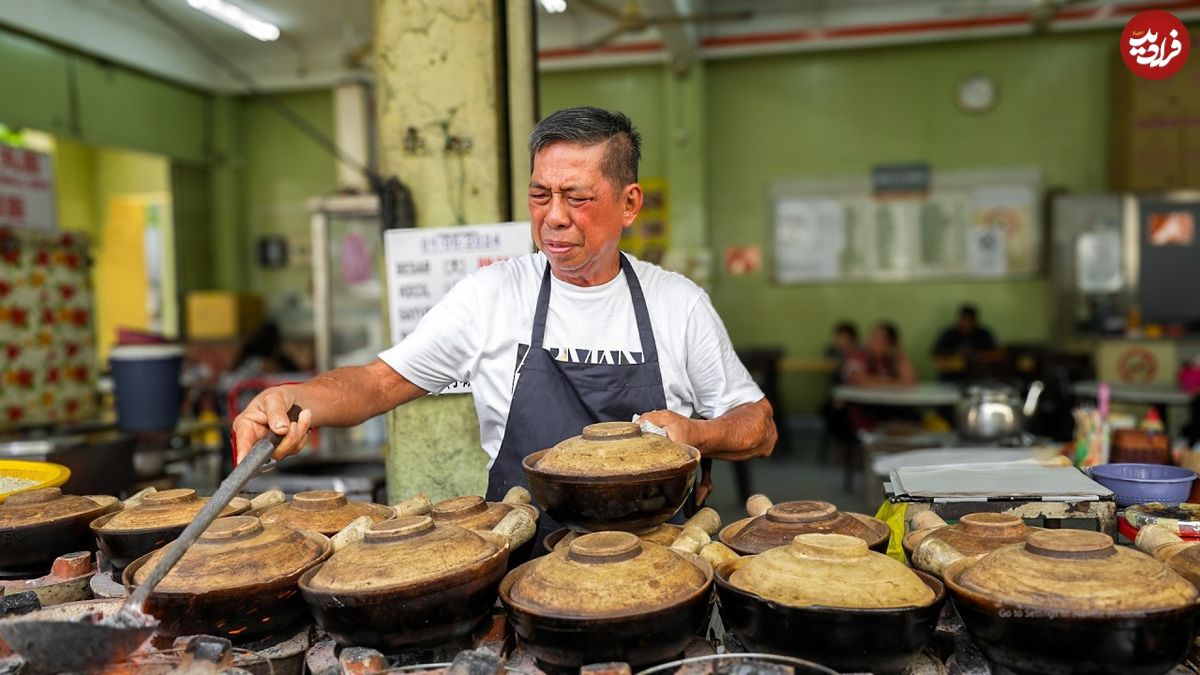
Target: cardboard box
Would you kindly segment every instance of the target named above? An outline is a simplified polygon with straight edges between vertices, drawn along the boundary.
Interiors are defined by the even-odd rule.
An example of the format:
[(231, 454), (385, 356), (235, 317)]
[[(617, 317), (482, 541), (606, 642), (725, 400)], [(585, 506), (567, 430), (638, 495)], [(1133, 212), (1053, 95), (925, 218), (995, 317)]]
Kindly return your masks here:
[(265, 316), (264, 300), (258, 295), (216, 291), (197, 291), (188, 293), (186, 303), (186, 334), (188, 340), (225, 340), (241, 338), (250, 334), (263, 323)]

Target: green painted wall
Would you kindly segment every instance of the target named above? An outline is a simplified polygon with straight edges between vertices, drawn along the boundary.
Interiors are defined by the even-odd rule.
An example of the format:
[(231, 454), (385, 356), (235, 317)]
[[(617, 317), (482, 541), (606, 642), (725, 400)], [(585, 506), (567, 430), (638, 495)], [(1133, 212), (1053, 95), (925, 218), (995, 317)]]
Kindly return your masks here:
[[(1100, 32), (710, 61), (704, 64), (708, 229), (716, 261), (729, 244), (758, 244), (770, 259), (769, 184), (776, 179), (866, 174), (874, 163), (927, 160), (937, 169), (1035, 166), (1042, 169), (1045, 185), (1080, 190), (1103, 190), (1106, 163), (1110, 65), (1117, 32)], [(967, 298), (979, 305), (983, 318), (1004, 341), (1044, 340), (1048, 335), (1046, 281), (832, 284), (779, 287), (765, 274), (734, 278), (717, 270), (711, 294), (737, 345), (782, 345), (790, 356), (818, 356), (835, 321), (846, 317), (864, 328), (884, 317), (898, 322), (907, 346), (923, 375), (932, 372), (926, 352), (936, 334), (951, 318), (955, 307)], [(647, 158), (657, 157), (666, 142), (660, 101), (661, 70), (656, 66), (543, 74), (540, 84), (542, 112), (570, 105), (591, 104), (627, 110), (643, 132)], [(983, 72), (999, 82), (999, 106), (985, 115), (965, 115), (953, 104), (954, 85), (966, 75)], [(820, 401), (825, 378), (810, 376), (787, 376), (784, 395), (790, 409), (811, 409)]]
[(642, 159), (639, 172), (642, 177), (662, 177), (666, 170), (666, 138), (665, 97), (662, 68), (655, 66), (596, 69), (539, 74), (539, 117), (562, 108), (587, 105), (624, 111), (631, 119), (643, 137)]
[[(310, 231), (310, 219), (306, 204), (309, 199), (332, 192), (336, 187), (336, 161), (286, 122), (263, 101), (247, 98), (239, 101), (239, 143), (241, 154), (238, 182), (241, 187), (241, 217), (248, 244), (239, 248), (248, 255), (248, 289), (271, 297), (284, 292), (307, 292), (310, 286), (311, 268), (291, 266), (278, 270), (263, 269), (257, 264), (254, 248), (259, 237), (266, 235), (290, 235), (307, 236)], [(327, 89), (279, 95), (279, 99), (323, 132), (333, 135), (332, 95)]]
[[(22, 94), (0, 97), (0, 123), (46, 131), (58, 138), (59, 210), (65, 227), (98, 235), (102, 214), (93, 196), (97, 180), (106, 180), (96, 159), (101, 146), (164, 155), (181, 168), (169, 182), (187, 213), (179, 219), (180, 242), (206, 242), (200, 256), (207, 269), (200, 270), (195, 264), (181, 266), (184, 288), (211, 288), (257, 292), (270, 295), (291, 291), (308, 293), (310, 271), (303, 267), (275, 271), (259, 269), (252, 249), (259, 237), (266, 234), (308, 234), (307, 199), (336, 189), (334, 161), (289, 125), (262, 101), (242, 96), (218, 96), (159, 79), (0, 29), (0, 90)], [(325, 134), (333, 134), (332, 96), (327, 89), (278, 95)], [(159, 191), (157, 182), (136, 191)]]
[(212, 96), (196, 90), (142, 74), (0, 29), (0, 91), (13, 92), (0, 98), (0, 121), (11, 127), (29, 127), (93, 144), (112, 146), (165, 155), (174, 159), (201, 161), (206, 159), (207, 126)]

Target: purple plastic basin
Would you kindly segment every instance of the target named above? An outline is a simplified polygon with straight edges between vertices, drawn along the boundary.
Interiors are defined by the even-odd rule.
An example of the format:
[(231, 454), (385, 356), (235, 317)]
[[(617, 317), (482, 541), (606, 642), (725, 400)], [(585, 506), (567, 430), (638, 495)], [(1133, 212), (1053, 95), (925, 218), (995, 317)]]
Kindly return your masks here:
[(1193, 471), (1180, 467), (1165, 465), (1134, 463), (1116, 463), (1092, 467), (1090, 473), (1094, 480), (1112, 491), (1119, 506), (1156, 502), (1175, 504), (1186, 501), (1190, 493), (1192, 481), (1197, 477)]

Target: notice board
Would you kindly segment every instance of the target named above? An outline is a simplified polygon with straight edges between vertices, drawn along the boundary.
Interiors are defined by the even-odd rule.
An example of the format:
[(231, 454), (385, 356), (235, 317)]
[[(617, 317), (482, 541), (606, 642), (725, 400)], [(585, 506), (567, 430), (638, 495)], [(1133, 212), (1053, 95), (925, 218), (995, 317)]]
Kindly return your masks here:
[(773, 239), (773, 273), (777, 283), (790, 284), (838, 281), (879, 281), (957, 278), (1005, 278), (1034, 276), (1040, 271), (1043, 241), (1040, 174), (1035, 168), (967, 171), (933, 171), (928, 192), (887, 198), (874, 196), (869, 175), (825, 180), (789, 180), (773, 183), (770, 192)]
[[(413, 331), (422, 317), (460, 280), (479, 269), (498, 261), (533, 252), (529, 221), (498, 224), (428, 228), (392, 229), (386, 231), (384, 237), (388, 309), (393, 343), (399, 343)], [(458, 382), (437, 393), (470, 393), (470, 383)]]

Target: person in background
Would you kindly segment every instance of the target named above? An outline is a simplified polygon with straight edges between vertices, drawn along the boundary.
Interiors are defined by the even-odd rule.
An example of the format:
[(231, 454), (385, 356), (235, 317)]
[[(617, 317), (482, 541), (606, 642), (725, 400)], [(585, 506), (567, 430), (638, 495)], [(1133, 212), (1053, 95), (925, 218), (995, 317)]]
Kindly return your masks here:
[(911, 361), (901, 346), (899, 330), (893, 322), (881, 321), (875, 325), (867, 341), (865, 350), (849, 359), (846, 363), (842, 375), (847, 383), (859, 386), (889, 386), (893, 385), (910, 386), (917, 384), (917, 376)]
[(957, 321), (941, 333), (933, 349), (933, 356), (940, 357), (964, 355), (995, 350), (996, 342), (991, 331), (979, 323), (977, 308), (970, 304), (963, 304), (959, 310)]
[(856, 437), (845, 407), (833, 398), (833, 388), (844, 383), (843, 375), (848, 361), (853, 358), (861, 358), (859, 354), (861, 350), (857, 328), (851, 321), (843, 320), (834, 325), (832, 342), (825, 348), (825, 357), (835, 364), (830, 383), (830, 389), (820, 410), (828, 436), (840, 444), (852, 443)]
[(833, 384), (840, 384), (842, 380), (842, 370), (846, 362), (851, 358), (861, 349), (857, 327), (851, 321), (843, 320), (834, 325), (832, 342), (825, 348), (825, 357), (836, 364), (833, 379)]

